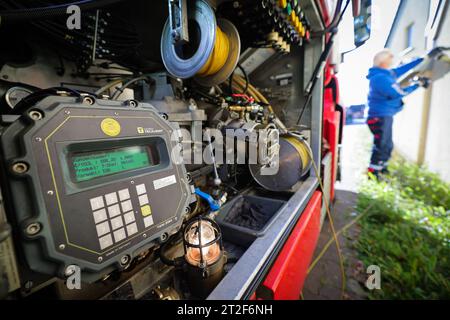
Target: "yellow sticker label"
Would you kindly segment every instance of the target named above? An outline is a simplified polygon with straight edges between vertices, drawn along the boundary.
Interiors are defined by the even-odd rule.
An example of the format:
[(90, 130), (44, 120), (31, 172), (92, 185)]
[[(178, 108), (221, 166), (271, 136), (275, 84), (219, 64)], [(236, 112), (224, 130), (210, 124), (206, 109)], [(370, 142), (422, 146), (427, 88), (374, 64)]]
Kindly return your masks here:
[(101, 123), (101, 128), (102, 130), (106, 135), (114, 137), (115, 136), (119, 135), (121, 131), (121, 127), (119, 122), (112, 118), (105, 118)]
[(137, 131), (139, 134), (143, 134), (144, 132), (144, 128), (142, 127), (137, 127)]

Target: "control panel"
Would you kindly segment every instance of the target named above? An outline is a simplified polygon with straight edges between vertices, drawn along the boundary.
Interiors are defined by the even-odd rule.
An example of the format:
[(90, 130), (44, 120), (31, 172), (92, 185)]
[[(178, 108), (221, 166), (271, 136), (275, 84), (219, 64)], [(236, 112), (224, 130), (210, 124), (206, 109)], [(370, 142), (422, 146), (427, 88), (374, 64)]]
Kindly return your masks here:
[(173, 125), (166, 121), (151, 105), (142, 103), (135, 107), (127, 107), (123, 102), (98, 100), (91, 105), (84, 104), (75, 98), (50, 96), (35, 105), (5, 128), (1, 137), (1, 148), (4, 165), (2, 183), (13, 205), (8, 212), (11, 220), (19, 226), (22, 247), (25, 259), (30, 269), (42, 273), (62, 276), (68, 266), (78, 265), (82, 271), (83, 281), (95, 281), (111, 270), (125, 267), (137, 255), (180, 229), (184, 215), (189, 204), (192, 190), (188, 183), (184, 166), (171, 160), (172, 152), (178, 143)]

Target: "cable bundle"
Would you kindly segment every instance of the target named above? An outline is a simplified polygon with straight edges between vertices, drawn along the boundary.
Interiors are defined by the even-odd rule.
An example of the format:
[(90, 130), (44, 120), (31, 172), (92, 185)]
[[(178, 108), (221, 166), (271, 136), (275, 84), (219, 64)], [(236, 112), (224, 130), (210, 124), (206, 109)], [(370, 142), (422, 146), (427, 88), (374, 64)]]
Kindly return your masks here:
[(132, 54), (141, 44), (134, 26), (119, 15), (107, 11), (104, 6), (119, 2), (118, 0), (83, 1), (73, 2), (83, 9), (83, 19), (81, 19), (81, 30), (69, 30), (66, 25), (67, 14), (66, 9), (71, 3), (59, 1), (25, 0), (17, 1), (5, 0), (0, 2), (0, 16), (5, 17), (5, 26), (16, 23), (28, 23), (49, 39), (49, 45), (54, 47), (55, 51), (68, 60), (76, 62), (77, 74), (84, 74), (96, 59), (103, 59), (121, 63), (123, 57)]

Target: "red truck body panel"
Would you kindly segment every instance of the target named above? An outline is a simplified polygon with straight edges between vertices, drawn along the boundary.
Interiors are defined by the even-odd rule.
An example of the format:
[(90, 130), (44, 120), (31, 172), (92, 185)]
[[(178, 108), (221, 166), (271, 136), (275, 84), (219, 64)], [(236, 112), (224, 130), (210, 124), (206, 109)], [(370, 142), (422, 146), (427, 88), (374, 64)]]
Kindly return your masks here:
[(311, 198), (308, 204), (297, 223), (265, 280), (262, 285), (270, 291), (273, 299), (280, 300), (295, 300), (299, 299), (307, 273), (308, 268), (312, 259), (320, 231), (320, 216), (322, 200), (322, 192), (316, 191)]

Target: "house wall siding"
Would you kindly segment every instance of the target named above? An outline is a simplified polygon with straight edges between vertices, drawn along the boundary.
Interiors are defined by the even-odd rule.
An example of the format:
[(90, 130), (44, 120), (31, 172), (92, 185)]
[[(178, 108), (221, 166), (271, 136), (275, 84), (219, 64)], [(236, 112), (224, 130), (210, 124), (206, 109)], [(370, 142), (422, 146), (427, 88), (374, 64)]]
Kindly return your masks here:
[[(429, 169), (437, 173), (445, 180), (450, 182), (450, 128), (450, 73), (446, 76), (432, 84), (428, 126), (426, 133), (424, 163)], [(404, 7), (398, 16), (398, 20), (391, 31), (390, 39), (388, 46), (395, 54), (400, 55), (401, 62), (406, 62), (415, 57), (423, 55), (427, 52), (425, 30), (428, 18), (430, 2), (425, 0), (405, 0), (401, 3)], [(425, 115), (424, 89), (420, 88), (404, 99), (405, 104), (404, 110), (395, 117), (393, 137), (396, 151), (407, 159), (416, 163), (419, 159), (419, 142), (421, 137), (422, 119)], [(448, 46), (450, 42), (450, 12), (447, 8), (447, 13), (443, 15), (444, 19), (441, 33), (436, 40), (436, 45)], [(405, 54), (405, 48), (407, 41), (407, 27), (414, 22), (413, 41), (413, 49)]]
[[(429, 117), (429, 122), (426, 147), (425, 152), (425, 162), (430, 169), (436, 172), (445, 180), (450, 182), (450, 73), (432, 84), (431, 105)], [(450, 10), (444, 15), (444, 19), (441, 32), (436, 41), (436, 46), (449, 46), (450, 42)]]

